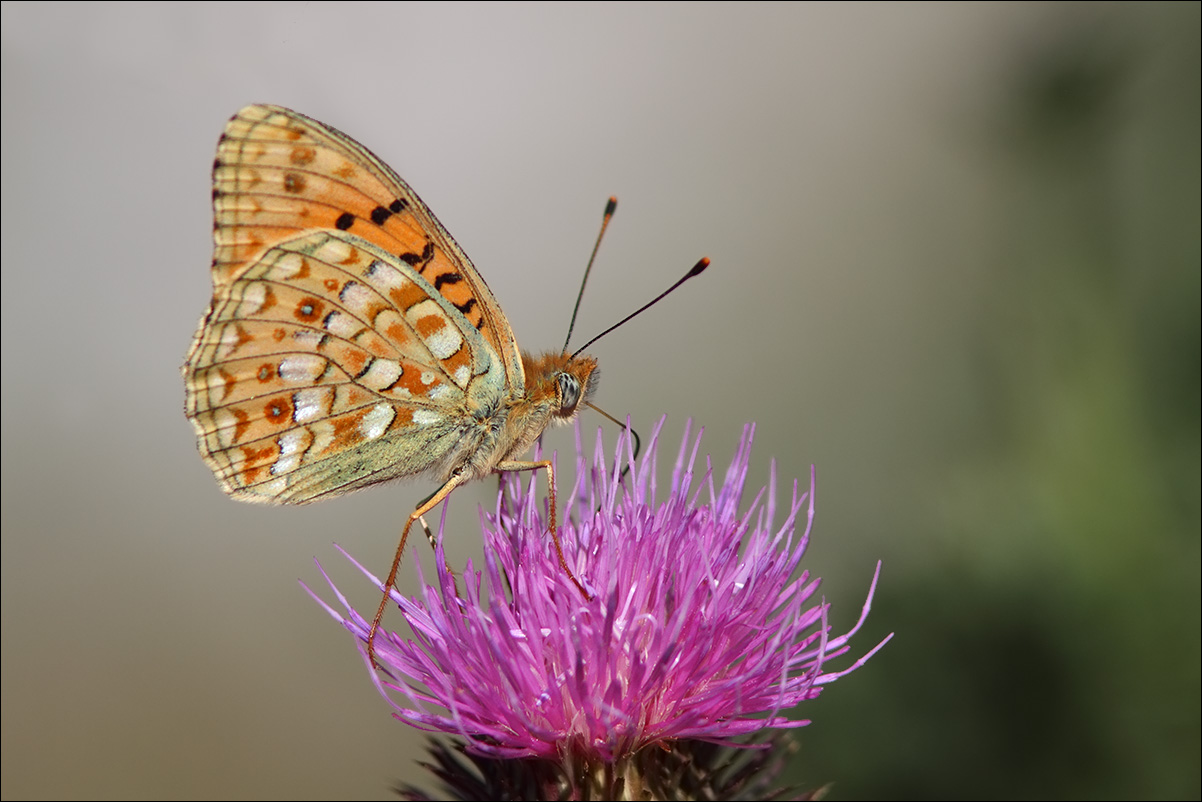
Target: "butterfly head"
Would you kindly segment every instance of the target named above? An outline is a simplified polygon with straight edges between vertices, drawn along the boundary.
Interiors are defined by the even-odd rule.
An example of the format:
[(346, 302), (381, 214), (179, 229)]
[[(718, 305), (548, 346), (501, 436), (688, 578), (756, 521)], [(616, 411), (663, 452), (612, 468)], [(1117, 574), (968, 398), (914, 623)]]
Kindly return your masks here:
[(565, 422), (573, 418), (579, 406), (589, 401), (595, 391), (599, 375), (596, 358), (585, 355), (573, 355), (562, 353), (549, 353), (536, 356), (523, 353), (523, 365), (526, 378), (527, 398), (534, 404), (548, 408), (552, 420)]

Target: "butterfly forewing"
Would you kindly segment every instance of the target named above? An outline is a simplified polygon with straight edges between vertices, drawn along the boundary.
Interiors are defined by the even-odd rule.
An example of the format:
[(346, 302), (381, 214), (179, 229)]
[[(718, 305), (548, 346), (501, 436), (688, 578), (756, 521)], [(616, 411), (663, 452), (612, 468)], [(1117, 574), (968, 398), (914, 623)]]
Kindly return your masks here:
[(471, 322), (502, 359), (509, 382), (520, 392), (522, 384), (521, 363), (513, 333), (489, 288), (463, 252), (411, 188), (371, 152), (338, 130), (290, 110), (271, 106), (249, 106), (230, 119), (219, 145), (214, 170), (215, 251), (213, 269), (215, 286), (231, 280), (270, 245), (314, 229), (340, 230), (367, 240), (414, 268)]

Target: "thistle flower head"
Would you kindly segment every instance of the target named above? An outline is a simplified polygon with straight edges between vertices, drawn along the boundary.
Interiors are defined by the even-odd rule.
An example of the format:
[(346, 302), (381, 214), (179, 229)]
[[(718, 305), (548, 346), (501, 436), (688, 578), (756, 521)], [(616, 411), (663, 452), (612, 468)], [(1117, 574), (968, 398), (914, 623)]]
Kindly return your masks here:
[[(448, 574), (440, 546), (435, 557), (437, 578), (412, 599), (392, 591), (412, 632), (378, 634), (374, 649), (382, 670), (371, 675), (398, 718), (420, 729), (462, 736), (469, 751), (490, 758), (533, 757), (595, 765), (614, 763), (648, 746), (687, 738), (737, 746), (757, 730), (804, 726), (809, 721), (792, 717), (792, 709), (868, 659), (885, 641), (843, 671), (829, 671), (827, 662), (845, 653), (870, 607), (875, 575), (858, 623), (846, 635), (831, 635), (825, 602), (813, 600), (819, 581), (800, 568), (814, 518), (814, 476), (805, 492), (795, 483), (780, 526), (772, 525), (777, 509), (775, 478), (740, 512), (755, 427), (747, 427), (723, 482), (716, 483), (708, 457), (699, 471), (700, 437), (685, 435), (668, 490), (660, 501), (656, 480), (656, 458), (661, 420), (643, 457), (635, 460), (624, 437), (619, 442), (617, 459), (607, 459), (599, 436), (591, 463), (586, 462), (577, 430), (577, 475), (570, 493), (560, 492), (563, 555), (594, 597), (586, 602), (561, 568), (549, 537), (542, 479), (505, 474), (495, 511), (484, 516), (484, 567), (469, 562), (459, 576)], [(321, 602), (327, 611), (355, 635), (362, 652), (370, 625), (335, 588), (339, 608)]]

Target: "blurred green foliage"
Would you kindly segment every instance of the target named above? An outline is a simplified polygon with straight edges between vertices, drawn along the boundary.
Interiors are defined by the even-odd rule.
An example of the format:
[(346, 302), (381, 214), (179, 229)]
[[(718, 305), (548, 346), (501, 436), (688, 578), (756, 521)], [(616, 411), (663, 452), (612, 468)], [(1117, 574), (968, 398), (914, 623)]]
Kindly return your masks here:
[(810, 787), (834, 780), (833, 799), (1200, 798), (1200, 718), (1200, 290), (1200, 5), (1132, 5), (1106, 23), (1058, 31), (1013, 69), (1009, 93), (996, 99), (995, 116), (980, 144), (1000, 167), (995, 239), (981, 246), (992, 273), (978, 312), (974, 432), (950, 464), (916, 464), (925, 520), (893, 522), (898, 538), (928, 545), (921, 574), (885, 574), (874, 616), (899, 635), (876, 659), (804, 711), (822, 726), (799, 731), (798, 785)]

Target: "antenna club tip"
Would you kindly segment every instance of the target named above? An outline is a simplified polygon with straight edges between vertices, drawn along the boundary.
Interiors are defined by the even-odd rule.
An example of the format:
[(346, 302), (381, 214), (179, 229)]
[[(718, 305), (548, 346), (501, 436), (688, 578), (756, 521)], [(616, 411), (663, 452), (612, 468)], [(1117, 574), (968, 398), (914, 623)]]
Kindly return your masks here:
[(702, 257), (690, 271), (687, 277), (691, 278), (700, 274), (710, 265), (711, 261), (708, 257)]
[(607, 216), (611, 216), (615, 213), (617, 202), (616, 196), (611, 196), (607, 201), (604, 214)]

